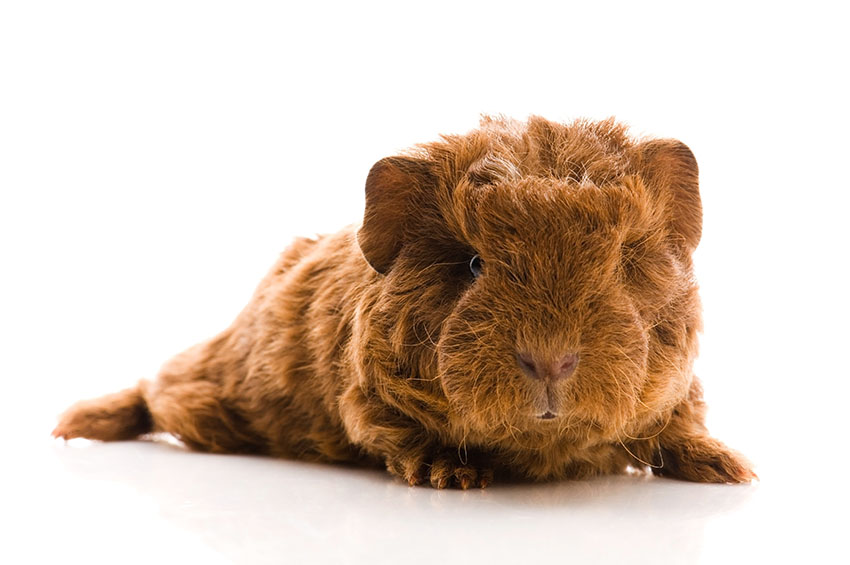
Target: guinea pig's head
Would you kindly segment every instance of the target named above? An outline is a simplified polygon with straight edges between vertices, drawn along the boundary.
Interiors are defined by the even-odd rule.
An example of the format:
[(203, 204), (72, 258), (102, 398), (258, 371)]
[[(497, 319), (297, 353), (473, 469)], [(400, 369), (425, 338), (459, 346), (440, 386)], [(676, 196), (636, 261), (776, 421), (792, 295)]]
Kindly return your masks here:
[(421, 146), (409, 155), (380, 160), (369, 174), (366, 189), (366, 213), (357, 241), (370, 266), (383, 275), (381, 297), (376, 306), (379, 325), (399, 367), (397, 377), (436, 381), (448, 401), (450, 415), (469, 437), (522, 441), (570, 434), (588, 439), (621, 437), (681, 401), (689, 387), (701, 314), (690, 259), (702, 232), (696, 161), (687, 146), (675, 140), (634, 141), (625, 134), (625, 128), (612, 121), (558, 124), (534, 117), (527, 124), (486, 118), (478, 131)]

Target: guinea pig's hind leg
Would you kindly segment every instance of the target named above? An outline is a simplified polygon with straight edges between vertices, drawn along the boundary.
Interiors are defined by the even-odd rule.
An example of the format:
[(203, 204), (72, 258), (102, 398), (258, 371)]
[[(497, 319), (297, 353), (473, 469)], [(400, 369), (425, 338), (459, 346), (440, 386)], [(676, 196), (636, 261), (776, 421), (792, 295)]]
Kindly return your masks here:
[(153, 424), (139, 386), (136, 386), (122, 391), (97, 398), (76, 403), (62, 414), (56, 427), (51, 434), (55, 437), (67, 439), (84, 438), (106, 441), (118, 441), (132, 439), (152, 431)]
[(147, 404), (151, 413), (155, 431), (170, 433), (194, 450), (218, 453), (260, 454), (266, 451), (265, 442), (251, 430), (246, 418), (224, 397), (218, 384), (199, 379), (182, 382), (169, 382), (161, 376), (157, 381), (144, 388)]

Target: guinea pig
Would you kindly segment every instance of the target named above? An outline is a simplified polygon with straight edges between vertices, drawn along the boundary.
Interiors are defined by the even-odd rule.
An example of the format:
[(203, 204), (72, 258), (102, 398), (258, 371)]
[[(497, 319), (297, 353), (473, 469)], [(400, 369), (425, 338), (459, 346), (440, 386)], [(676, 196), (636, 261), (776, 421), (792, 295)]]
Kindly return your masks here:
[(229, 329), (167, 361), (156, 379), (105, 397), (77, 403), (61, 416), (53, 436), (114, 441), (165, 431), (195, 450), (380, 465), (412, 485), (424, 483), (436, 487), (484, 487), (496, 479), (558, 480), (636, 471), (698, 482), (741, 483), (756, 478), (747, 460), (707, 434), (701, 386), (693, 372), (702, 313), (691, 260), (701, 236), (702, 215), (696, 160), (687, 146), (674, 139), (634, 139), (614, 119), (563, 124), (532, 116), (527, 122), (488, 117), (470, 134), (449, 136), (377, 162), (366, 177), (364, 221), (332, 235), (297, 240), (283, 253)]

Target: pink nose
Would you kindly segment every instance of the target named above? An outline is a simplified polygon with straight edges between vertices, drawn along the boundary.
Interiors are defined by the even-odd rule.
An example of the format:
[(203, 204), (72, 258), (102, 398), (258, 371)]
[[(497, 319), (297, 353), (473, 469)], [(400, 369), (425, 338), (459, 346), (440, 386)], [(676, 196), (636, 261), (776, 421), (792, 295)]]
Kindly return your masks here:
[(521, 352), (517, 354), (518, 364), (526, 375), (534, 379), (540, 379), (550, 381), (555, 381), (567, 378), (572, 375), (575, 370), (579, 360), (578, 353), (571, 352), (553, 358), (526, 352)]

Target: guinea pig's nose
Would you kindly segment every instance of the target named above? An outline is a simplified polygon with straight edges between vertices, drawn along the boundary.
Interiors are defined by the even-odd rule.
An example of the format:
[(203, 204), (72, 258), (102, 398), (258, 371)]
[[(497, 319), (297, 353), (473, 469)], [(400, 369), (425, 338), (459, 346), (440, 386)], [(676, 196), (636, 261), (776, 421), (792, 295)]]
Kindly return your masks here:
[(519, 352), (517, 356), (518, 363), (525, 374), (534, 379), (540, 379), (554, 381), (567, 378), (573, 373), (578, 363), (579, 359), (578, 353), (572, 352), (553, 357), (540, 355), (526, 352)]

